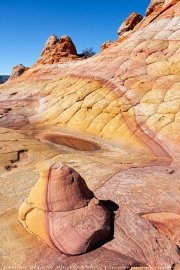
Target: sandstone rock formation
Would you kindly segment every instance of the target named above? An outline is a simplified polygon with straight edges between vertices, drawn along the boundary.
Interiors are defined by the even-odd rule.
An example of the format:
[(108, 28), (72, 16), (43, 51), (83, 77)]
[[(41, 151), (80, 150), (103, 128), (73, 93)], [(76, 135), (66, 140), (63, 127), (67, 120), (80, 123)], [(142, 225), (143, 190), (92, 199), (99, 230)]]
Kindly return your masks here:
[(155, 11), (159, 10), (158, 9), (160, 10), (165, 2), (169, 2), (166, 0), (151, 0), (149, 7), (147, 8), (146, 15), (147, 16), (154, 12)]
[[(3, 244), (2, 253), (2, 260), (5, 270), (12, 265), (12, 260), (15, 265), (41, 267), (45, 265), (55, 269), (59, 267), (75, 267), (80, 269), (88, 265), (95, 269), (103, 265), (110, 269), (117, 267), (124, 269), (137, 266), (155, 270), (170, 269), (177, 269), (180, 262), (178, 252), (178, 220), (180, 200), (179, 191), (180, 167), (180, 97), (179, 93), (180, 79), (180, 67), (179, 63), (180, 55), (180, 2), (176, 0), (168, 0), (156, 8), (130, 31), (120, 37), (105, 50), (91, 58), (75, 61), (51, 63), (55, 60), (51, 59), (50, 64), (34, 66), (19, 77), (0, 86), (0, 169), (1, 173), (0, 220), (1, 232), (0, 239)], [(39, 177), (35, 164), (41, 159), (46, 160), (52, 157), (55, 162), (62, 162), (78, 171), (87, 182), (88, 186), (99, 200), (110, 200), (109, 207), (113, 207), (110, 202), (116, 203), (119, 207), (115, 211), (114, 238), (100, 248), (86, 254), (73, 258), (58, 254), (31, 235), (25, 232), (17, 221), (17, 212), (20, 205), (27, 196)], [(27, 159), (17, 161), (19, 150), (26, 150)], [(50, 44), (57, 41), (53, 37)]]
[(119, 36), (124, 34), (124, 33), (134, 29), (134, 28), (143, 18), (141, 14), (138, 14), (133, 12), (133, 14), (132, 12), (119, 28), (118, 30), (118, 34)]
[(51, 247), (66, 254), (74, 255), (83, 253), (90, 249), (94, 245), (107, 238), (110, 233), (110, 214), (108, 210), (104, 208), (87, 187), (85, 182), (79, 174), (71, 168), (60, 163), (55, 163), (51, 165), (46, 164), (46, 168), (41, 172), (41, 176), (32, 190), (28, 198), (21, 206), (19, 210), (19, 220), (28, 231), (35, 234), (48, 244)]
[(65, 35), (61, 36), (61, 38), (59, 39), (54, 35), (53, 35), (48, 38), (48, 39), (43, 50), (39, 59), (37, 62), (37, 64), (51, 64), (60, 62), (64, 62), (69, 61), (74, 59), (76, 60), (79, 58), (77, 54), (76, 48), (73, 42), (69, 36)]
[(18, 78), (20, 76), (27, 70), (30, 68), (23, 66), (25, 65), (20, 64), (15, 66), (14, 65), (12, 72), (12, 73), (9, 79), (11, 80), (12, 79)]
[(152, 213), (143, 215), (144, 218), (148, 220), (163, 234), (177, 244), (177, 246), (180, 246), (180, 215), (178, 214), (167, 212), (163, 212), (165, 213)]
[(111, 41), (107, 41), (101, 45), (101, 51), (105, 50), (106, 49), (114, 43)]

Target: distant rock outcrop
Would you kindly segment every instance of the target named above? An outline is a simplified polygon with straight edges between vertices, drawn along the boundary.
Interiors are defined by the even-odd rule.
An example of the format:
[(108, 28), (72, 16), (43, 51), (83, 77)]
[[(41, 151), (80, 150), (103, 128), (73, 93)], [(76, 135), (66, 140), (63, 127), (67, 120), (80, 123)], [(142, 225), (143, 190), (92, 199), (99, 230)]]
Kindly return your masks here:
[(105, 42), (101, 45), (101, 51), (105, 50), (106, 49), (114, 43), (111, 41), (107, 41)]
[(150, 15), (152, 12), (157, 11), (157, 9), (161, 8), (166, 1), (167, 0), (151, 0), (150, 4), (147, 9), (146, 14), (146, 16)]
[(62, 63), (65, 62), (72, 60), (80, 58), (78, 57), (76, 48), (72, 40), (69, 36), (65, 35), (61, 36), (61, 37), (59, 40), (56, 35), (51, 35), (53, 36), (50, 36), (45, 44), (45, 46), (38, 61), (37, 60), (37, 64), (50, 64), (62, 62)]
[(144, 17), (140, 14), (134, 13), (135, 12), (131, 13), (128, 17), (119, 28), (118, 30), (118, 34), (119, 36), (125, 33), (126, 32), (127, 32), (134, 29), (134, 28), (143, 18)]
[(60, 163), (55, 163), (51, 165), (46, 165), (46, 168), (42, 170), (40, 179), (37, 182), (30, 193), (29, 197), (21, 206), (19, 212), (19, 219), (23, 226), (29, 231), (40, 237), (44, 241), (51, 247), (63, 253), (72, 255), (84, 253), (100, 241), (105, 239), (110, 234), (110, 214), (109, 210), (105, 209), (88, 188), (83, 178), (73, 169)]
[(18, 78), (20, 76), (27, 70), (30, 68), (24, 66), (23, 64), (19, 64), (19, 65), (14, 66), (12, 72), (12, 73), (9, 79), (11, 80), (12, 79)]

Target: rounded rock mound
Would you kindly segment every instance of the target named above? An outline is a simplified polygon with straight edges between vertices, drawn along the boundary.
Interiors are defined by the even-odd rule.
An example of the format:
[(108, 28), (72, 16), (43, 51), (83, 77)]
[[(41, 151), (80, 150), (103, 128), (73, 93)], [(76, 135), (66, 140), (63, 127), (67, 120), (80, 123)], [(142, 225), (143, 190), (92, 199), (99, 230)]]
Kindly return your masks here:
[(95, 198), (93, 192), (89, 190), (83, 178), (73, 169), (66, 165), (57, 162), (52, 164), (46, 164), (41, 171), (40, 177), (27, 198), (20, 207), (19, 211), (18, 218), (22, 225), (31, 233), (36, 235), (54, 249), (66, 254), (75, 255), (84, 253), (92, 247), (108, 237), (110, 233), (110, 212), (103, 206), (99, 200)]

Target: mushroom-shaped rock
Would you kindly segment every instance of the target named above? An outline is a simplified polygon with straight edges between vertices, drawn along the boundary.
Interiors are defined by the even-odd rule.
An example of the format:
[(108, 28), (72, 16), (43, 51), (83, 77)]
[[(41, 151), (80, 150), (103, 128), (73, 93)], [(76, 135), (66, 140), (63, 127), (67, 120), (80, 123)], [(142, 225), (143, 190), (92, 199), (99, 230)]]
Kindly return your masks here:
[(39, 179), (31, 191), (28, 197), (20, 207), (19, 211), (18, 218), (22, 225), (30, 232), (36, 235), (54, 249), (63, 253), (72, 255), (81, 254), (89, 250), (94, 245), (108, 237), (110, 233), (110, 213), (94, 196), (87, 186), (83, 178), (73, 169), (66, 165), (59, 163), (49, 164), (47, 163), (43, 168)]
[(119, 36), (125, 33), (126, 32), (127, 32), (134, 29), (134, 28), (143, 18), (141, 14), (139, 14), (132, 12), (134, 13), (131, 13), (128, 17), (122, 24), (119, 28), (118, 30), (118, 34)]

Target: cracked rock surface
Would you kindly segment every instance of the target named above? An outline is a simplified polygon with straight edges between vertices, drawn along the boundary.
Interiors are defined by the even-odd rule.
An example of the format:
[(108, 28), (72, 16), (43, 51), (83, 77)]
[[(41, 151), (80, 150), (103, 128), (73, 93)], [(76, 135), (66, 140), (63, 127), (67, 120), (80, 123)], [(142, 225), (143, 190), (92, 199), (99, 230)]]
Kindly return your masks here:
[[(77, 267), (98, 269), (105, 264), (107, 269), (117, 268), (124, 269), (178, 269), (180, 262), (178, 253), (179, 235), (180, 194), (179, 190), (180, 170), (180, 90), (180, 1), (174, 0), (166, 1), (152, 1), (145, 17), (132, 30), (125, 33), (114, 42), (109, 42), (102, 52), (90, 58), (81, 60), (71, 55), (65, 63), (54, 57), (49, 62), (37, 64), (18, 77), (0, 86), (0, 175), (1, 187), (0, 226), (1, 230), (0, 239), (3, 244), (0, 251), (2, 266), (6, 269), (11, 265), (34, 267)], [(58, 253), (40, 241), (32, 234), (28, 234), (17, 221), (17, 211), (39, 178), (39, 170), (36, 165), (39, 161), (50, 160), (65, 163), (80, 173), (86, 181), (88, 187), (99, 200), (109, 201), (107, 207), (112, 208), (112, 202), (119, 206), (115, 211), (114, 238), (100, 247), (80, 256), (69, 257)], [(56, 37), (47, 42), (47, 46), (56, 46)]]

